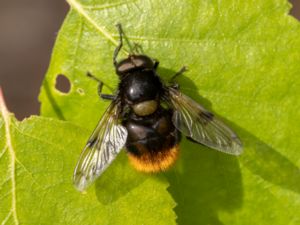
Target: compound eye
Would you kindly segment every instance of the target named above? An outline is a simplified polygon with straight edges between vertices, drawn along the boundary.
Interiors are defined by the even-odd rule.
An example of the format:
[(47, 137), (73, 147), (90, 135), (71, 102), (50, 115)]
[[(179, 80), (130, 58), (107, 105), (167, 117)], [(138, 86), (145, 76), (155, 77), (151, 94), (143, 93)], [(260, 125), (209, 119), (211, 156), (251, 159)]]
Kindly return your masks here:
[(131, 62), (125, 62), (121, 64), (117, 67), (117, 72), (119, 73), (123, 73), (129, 71), (134, 68), (135, 68), (135, 65)]
[(144, 67), (146, 63), (143, 59), (139, 58), (136, 58), (132, 59), (133, 64), (137, 67)]
[(134, 113), (139, 116), (145, 116), (149, 115), (153, 113), (157, 110), (158, 104), (156, 100), (148, 100), (150, 101), (146, 101), (138, 103), (132, 106)]
[(142, 55), (137, 55), (139, 56), (134, 56), (132, 59), (133, 64), (137, 67), (152, 69), (154, 66), (153, 62), (149, 57)]

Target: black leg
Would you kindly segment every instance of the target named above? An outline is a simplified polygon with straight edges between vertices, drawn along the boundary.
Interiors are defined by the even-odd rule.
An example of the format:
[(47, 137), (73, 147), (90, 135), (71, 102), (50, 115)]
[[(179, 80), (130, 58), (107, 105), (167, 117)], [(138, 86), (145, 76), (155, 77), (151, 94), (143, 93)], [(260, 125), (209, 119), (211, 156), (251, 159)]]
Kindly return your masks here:
[(113, 63), (116, 68), (117, 62), (117, 57), (123, 45), (123, 36), (124, 32), (123, 32), (121, 24), (117, 23), (119, 24), (116, 25), (119, 33), (119, 44), (116, 48), (114, 52), (113, 59)]
[(101, 93), (99, 94), (100, 98), (102, 98), (104, 100), (115, 100), (116, 96), (107, 94), (103, 94)]
[(98, 82), (98, 94), (101, 99), (108, 100), (114, 100), (115, 98), (115, 96), (113, 95), (106, 94), (102, 94), (103, 82), (89, 72), (88, 71), (86, 75), (90, 78)]
[(184, 65), (179, 71), (172, 76), (169, 82), (169, 83), (173, 84), (176, 82), (174, 82), (176, 78), (180, 75), (182, 75), (186, 70), (187, 72), (187, 69)]
[(139, 54), (143, 54), (143, 49), (141, 45), (135, 42), (134, 41), (133, 46), (131, 49), (131, 54), (135, 54), (133, 55)]
[(153, 69), (156, 70), (159, 65), (159, 61), (158, 61), (154, 59), (154, 65)]
[(86, 75), (90, 78), (98, 82), (100, 86), (101, 84), (103, 87), (103, 82), (99, 79), (93, 75), (89, 72), (87, 72)]

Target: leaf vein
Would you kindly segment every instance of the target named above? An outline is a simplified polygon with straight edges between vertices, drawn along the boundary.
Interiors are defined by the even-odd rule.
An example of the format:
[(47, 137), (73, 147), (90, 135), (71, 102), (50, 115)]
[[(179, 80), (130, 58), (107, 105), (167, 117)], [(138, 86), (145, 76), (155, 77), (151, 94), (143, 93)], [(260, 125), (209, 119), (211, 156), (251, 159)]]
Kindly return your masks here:
[(1, 112), (4, 122), (6, 137), (6, 142), (9, 152), (11, 160), (10, 165), (10, 174), (12, 186), (11, 191), (12, 197), (11, 208), (13, 219), (15, 224), (19, 224), (19, 222), (16, 209), (16, 184), (15, 175), (16, 171), (15, 167), (16, 161), (16, 156), (15, 151), (13, 147), (11, 138), (10, 129), (11, 122), (8, 111), (6, 107), (3, 99), (0, 99), (0, 108)]
[(5, 153), (7, 149), (7, 144), (2, 150), (0, 154), (0, 160), (2, 158)]
[(2, 201), (3, 200), (11, 194), (12, 194), (12, 190), (9, 190), (9, 191), (5, 193), (0, 197), (0, 201)]
[(21, 134), (25, 136), (29, 137), (43, 143), (53, 146), (61, 150), (62, 150), (64, 149), (60, 146), (59, 145), (55, 145), (55, 144), (42, 139), (36, 137), (25, 133), (16, 126), (14, 124), (14, 127), (16, 130), (17, 131)]
[(78, 27), (79, 31), (78, 34), (76, 38), (76, 46), (74, 50), (74, 54), (73, 52), (74, 57), (72, 57), (72, 65), (73, 71), (75, 70), (76, 66), (75, 66), (77, 62), (77, 58), (78, 50), (80, 44), (79, 44), (82, 37), (83, 31), (83, 24), (82, 17), (80, 17), (80, 21), (79, 28)]
[(12, 211), (10, 210), (6, 217), (2, 222), (1, 225), (5, 225), (8, 220), (11, 216), (12, 215)]
[[(67, 1), (74, 10), (75, 10), (82, 16), (92, 25), (98, 30), (100, 34), (101, 34), (106, 38), (112, 43), (116, 46), (119, 44), (117, 40), (103, 27), (99, 26), (96, 21), (92, 19), (92, 18), (83, 7), (80, 3), (75, 0), (67, 0)], [(121, 50), (124, 51), (126, 50)]]
[[(10, 177), (7, 177), (6, 179), (1, 182), (0, 187), (2, 187), (7, 183), (10, 181)], [(0, 199), (1, 199), (1, 198), (0, 197)]]
[(114, 3), (105, 4), (99, 5), (90, 6), (86, 5), (82, 5), (82, 8), (86, 9), (95, 10), (106, 10), (104, 9), (114, 8), (118, 6), (125, 5), (130, 3), (134, 3), (138, 1), (139, 0), (130, 0), (126, 1), (122, 1)]

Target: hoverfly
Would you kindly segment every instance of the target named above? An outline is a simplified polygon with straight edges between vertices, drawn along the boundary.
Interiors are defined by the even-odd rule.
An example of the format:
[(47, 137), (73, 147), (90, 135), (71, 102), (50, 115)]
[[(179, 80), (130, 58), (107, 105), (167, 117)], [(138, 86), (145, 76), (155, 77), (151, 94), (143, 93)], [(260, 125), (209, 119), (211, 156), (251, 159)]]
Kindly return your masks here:
[(143, 54), (129, 54), (128, 57), (118, 62), (117, 57), (123, 45), (123, 32), (120, 24), (117, 24), (120, 37), (120, 42), (114, 52), (113, 63), (120, 80), (118, 88), (114, 95), (101, 94), (102, 82), (90, 74), (88, 75), (99, 82), (99, 94), (101, 98), (111, 100), (111, 102), (91, 136), (82, 152), (74, 172), (73, 180), (77, 189), (83, 192), (96, 178), (100, 176), (116, 157), (124, 146), (126, 149), (131, 163), (138, 171), (149, 172), (157, 172), (166, 170), (174, 163), (178, 155), (180, 142), (182, 134), (192, 141), (229, 154), (238, 155), (242, 153), (242, 143), (236, 134), (210, 112), (190, 98), (179, 91), (179, 85), (175, 83), (174, 79), (185, 71), (185, 66), (173, 76), (169, 84), (165, 84), (156, 72), (159, 62)]

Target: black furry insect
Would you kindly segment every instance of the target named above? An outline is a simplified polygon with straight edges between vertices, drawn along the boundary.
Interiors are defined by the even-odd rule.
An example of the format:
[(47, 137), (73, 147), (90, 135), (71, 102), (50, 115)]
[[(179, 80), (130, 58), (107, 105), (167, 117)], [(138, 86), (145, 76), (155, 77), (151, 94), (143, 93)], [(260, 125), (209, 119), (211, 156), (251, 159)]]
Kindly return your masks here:
[(110, 165), (122, 148), (126, 148), (130, 161), (136, 169), (145, 172), (156, 172), (165, 170), (173, 164), (178, 155), (180, 138), (182, 134), (192, 141), (229, 154), (238, 155), (242, 152), (242, 144), (236, 134), (219, 120), (211, 113), (190, 98), (179, 91), (179, 86), (173, 80), (185, 71), (185, 66), (173, 76), (169, 84), (163, 83), (156, 71), (159, 62), (145, 55), (132, 53), (126, 58), (117, 63), (117, 56), (122, 47), (123, 32), (120, 25), (117, 25), (120, 35), (120, 42), (114, 53), (113, 62), (120, 81), (118, 88), (115, 95), (101, 94), (102, 82), (90, 74), (87, 75), (99, 82), (99, 93), (101, 98), (111, 100), (111, 104), (107, 109), (89, 140), (81, 155), (74, 172), (74, 183), (77, 189), (82, 191), (90, 184)]

